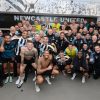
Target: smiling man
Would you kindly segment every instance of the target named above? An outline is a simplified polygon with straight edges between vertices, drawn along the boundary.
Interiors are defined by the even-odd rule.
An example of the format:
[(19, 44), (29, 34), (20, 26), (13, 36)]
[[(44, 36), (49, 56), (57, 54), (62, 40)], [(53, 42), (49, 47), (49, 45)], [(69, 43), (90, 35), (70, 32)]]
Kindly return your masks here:
[(32, 42), (33, 41), (28, 40), (25, 46), (21, 48), (21, 54), (20, 52), (21, 57), (21, 61), (20, 70), (20, 75), (17, 81), (16, 82), (18, 88), (20, 88), (22, 86), (24, 77), (24, 73), (26, 66), (31, 64), (34, 69), (36, 70), (37, 66), (38, 53), (36, 48), (34, 46)]

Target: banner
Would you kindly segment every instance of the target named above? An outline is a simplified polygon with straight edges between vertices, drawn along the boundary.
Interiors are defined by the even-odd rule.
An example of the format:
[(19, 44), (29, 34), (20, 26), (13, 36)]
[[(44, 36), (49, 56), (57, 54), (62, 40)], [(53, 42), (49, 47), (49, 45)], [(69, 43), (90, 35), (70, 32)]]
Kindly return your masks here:
[(58, 14), (54, 15), (52, 15), (48, 14), (50, 15), (46, 14), (34, 14), (36, 15), (32, 14), (20, 14), (6, 13), (7, 14), (3, 13), (0, 13), (0, 28), (9, 28), (13, 25), (17, 24), (19, 21), (20, 23), (23, 18), (26, 20), (30, 21), (31, 24), (34, 24), (34, 20), (36, 19), (43, 22), (45, 25), (45, 21), (48, 20), (49, 20), (51, 24), (53, 22), (55, 18), (59, 18), (58, 19), (61, 24), (64, 20), (68, 20), (66, 21), (71, 22), (74, 18), (76, 21), (77, 22), (83, 22), (85, 19), (90, 22), (91, 21), (97, 22), (95, 21), (97, 21), (97, 17), (95, 17), (89, 16), (91, 17), (87, 16), (75, 16), (71, 15), (73, 16), (69, 15), (56, 15)]

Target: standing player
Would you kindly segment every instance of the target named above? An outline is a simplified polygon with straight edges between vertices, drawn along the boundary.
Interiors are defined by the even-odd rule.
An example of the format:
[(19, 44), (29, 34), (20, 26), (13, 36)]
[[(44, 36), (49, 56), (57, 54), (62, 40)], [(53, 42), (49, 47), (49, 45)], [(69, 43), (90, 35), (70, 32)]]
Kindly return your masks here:
[(29, 67), (26, 65), (30, 65), (30, 63), (35, 70), (36, 70), (37, 66), (38, 53), (36, 48), (34, 48), (34, 46), (32, 42), (33, 41), (30, 41), (28, 40), (25, 47), (24, 45), (21, 49), (21, 54), (20, 52), (21, 57), (21, 61), (20, 70), (20, 75), (17, 81), (16, 82), (18, 88), (20, 88), (22, 86), (24, 77), (24, 73), (26, 66)]

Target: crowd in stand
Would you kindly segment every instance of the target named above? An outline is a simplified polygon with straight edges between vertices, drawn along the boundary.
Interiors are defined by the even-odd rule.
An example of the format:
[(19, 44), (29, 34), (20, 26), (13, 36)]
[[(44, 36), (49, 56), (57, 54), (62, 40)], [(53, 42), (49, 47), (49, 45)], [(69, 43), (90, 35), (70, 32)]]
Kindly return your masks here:
[(63, 23), (59, 23), (59, 19), (55, 19), (53, 23), (52, 24), (48, 23), (42, 24), (38, 20), (34, 20), (34, 24), (32, 26), (29, 21), (28, 21), (24, 19), (23, 20), (14, 26), (10, 26), (10, 32), (8, 33), (4, 33), (0, 30), (0, 85), (1, 87), (9, 82), (13, 82), (13, 77), (18, 77), (18, 79), (15, 83), (19, 89), (22, 86), (25, 81), (27, 81), (28, 74), (32, 73), (34, 77), (33, 80), (35, 82), (35, 86), (36, 92), (40, 91), (39, 85), (43, 83), (45, 79), (46, 80), (48, 84), (52, 84), (50, 81), (51, 78), (55, 79), (54, 78), (61, 73), (65, 75), (69, 74), (72, 75), (71, 80), (75, 79), (76, 75), (81, 75), (82, 77), (82, 83), (85, 83), (88, 78), (92, 76), (94, 79), (98, 79), (100, 76), (100, 20), (96, 23), (92, 22), (94, 21), (89, 22), (86, 20), (80, 23), (77, 23), (74, 18), (71, 23), (69, 23), (65, 20)]

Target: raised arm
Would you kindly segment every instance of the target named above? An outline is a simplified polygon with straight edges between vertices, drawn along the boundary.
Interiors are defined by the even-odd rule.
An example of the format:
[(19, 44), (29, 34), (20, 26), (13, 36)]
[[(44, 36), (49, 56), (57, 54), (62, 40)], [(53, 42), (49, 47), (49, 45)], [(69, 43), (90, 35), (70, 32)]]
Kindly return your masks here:
[(3, 38), (0, 48), (0, 52), (4, 52), (5, 48), (4, 50), (4, 40)]

